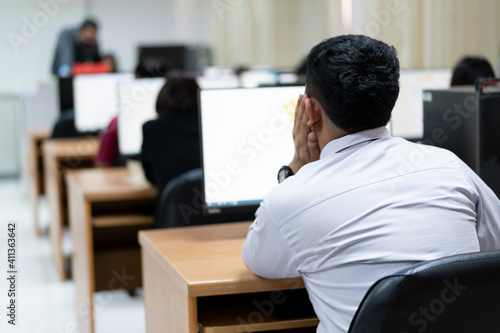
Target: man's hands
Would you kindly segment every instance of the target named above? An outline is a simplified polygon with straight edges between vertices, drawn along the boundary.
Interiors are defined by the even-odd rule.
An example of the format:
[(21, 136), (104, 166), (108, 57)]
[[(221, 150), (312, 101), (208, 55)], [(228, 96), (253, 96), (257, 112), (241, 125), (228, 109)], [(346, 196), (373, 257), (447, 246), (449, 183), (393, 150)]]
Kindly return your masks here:
[(320, 150), (316, 133), (312, 132), (309, 117), (307, 110), (312, 108), (311, 101), (307, 95), (300, 95), (296, 106), (293, 132), (293, 137), (295, 148), (295, 156), (289, 166), (292, 170), (294, 174), (298, 172), (300, 168), (306, 164), (319, 159), (320, 154)]

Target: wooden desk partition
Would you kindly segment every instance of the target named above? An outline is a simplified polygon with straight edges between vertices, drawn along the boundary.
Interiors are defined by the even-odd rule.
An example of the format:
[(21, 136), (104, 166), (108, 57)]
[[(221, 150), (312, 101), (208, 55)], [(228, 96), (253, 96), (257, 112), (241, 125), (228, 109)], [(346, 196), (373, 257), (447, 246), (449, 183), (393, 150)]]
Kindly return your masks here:
[(30, 198), (33, 210), (33, 216), (36, 235), (41, 236), (43, 232), (42, 231), (39, 220), (39, 200), (41, 195), (45, 193), (44, 188), (43, 166), (42, 151), (41, 146), (42, 142), (50, 137), (51, 129), (34, 129), (29, 131), (28, 137), (28, 142), (29, 146), (28, 151), (27, 167), (30, 180)]
[(77, 310), (79, 333), (86, 333), (94, 332), (94, 309), (93, 298), (94, 292), (116, 289), (123, 289), (132, 290), (142, 286), (140, 250), (137, 240), (137, 234), (139, 230), (150, 228), (153, 222), (153, 207), (157, 194), (156, 189), (146, 181), (139, 182), (132, 180), (127, 168), (107, 168), (105, 169), (91, 169), (70, 171), (66, 173), (66, 181), (68, 188), (70, 230), (74, 248), (72, 263), (73, 277), (77, 292)]
[(62, 281), (66, 280), (67, 276), (65, 266), (65, 260), (62, 245), (62, 240), (63, 226), (68, 224), (66, 202), (66, 188), (64, 182), (64, 174), (67, 170), (91, 167), (93, 166), (93, 158), (98, 150), (98, 140), (94, 138), (73, 138), (71, 139), (55, 139), (45, 140), (42, 145), (44, 168), (45, 189), (50, 211), (50, 235), (52, 246), (54, 260), (57, 272)]
[[(144, 292), (146, 311), (147, 333), (173, 332), (180, 333), (195, 333), (199, 331), (203, 333), (258, 332), (304, 328), (314, 331), (319, 322), (315, 315), (297, 316), (285, 319), (281, 318), (272, 310), (281, 301), (280, 290), (304, 290), (303, 278), (269, 280), (258, 277), (246, 268), (241, 258), (241, 249), (250, 223), (236, 223), (205, 226), (198, 226), (159, 230), (141, 231), (138, 236), (142, 255)], [(298, 309), (304, 304), (297, 304)]]

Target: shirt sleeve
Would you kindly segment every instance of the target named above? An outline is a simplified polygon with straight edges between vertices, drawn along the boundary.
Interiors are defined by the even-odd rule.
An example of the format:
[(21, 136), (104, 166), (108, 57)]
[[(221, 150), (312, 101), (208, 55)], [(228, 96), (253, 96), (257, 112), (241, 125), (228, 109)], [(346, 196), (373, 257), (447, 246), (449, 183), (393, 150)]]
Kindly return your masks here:
[(278, 228), (266, 206), (264, 201), (257, 211), (256, 218), (250, 227), (242, 249), (242, 257), (246, 266), (257, 275), (271, 279), (297, 277), (301, 275), (298, 269), (297, 261), (294, 253), (290, 246)]
[(500, 249), (500, 201), (496, 195), (473, 170), (468, 167), (463, 161), (459, 160), (460, 166), (470, 184), (477, 193), (476, 211), (477, 217), (476, 227), (481, 251), (496, 250)]
[(64, 30), (59, 35), (57, 44), (56, 49), (56, 60), (54, 65), (55, 75), (62, 65), (65, 64), (69, 65), (71, 67), (74, 63), (74, 51), (75, 39), (73, 30)]
[(106, 131), (102, 135), (100, 141), (100, 148), (98, 153), (95, 158), (95, 161), (99, 162), (103, 162), (109, 165), (114, 165), (117, 159), (119, 153), (118, 150), (118, 136), (117, 119), (116, 117), (111, 120)]

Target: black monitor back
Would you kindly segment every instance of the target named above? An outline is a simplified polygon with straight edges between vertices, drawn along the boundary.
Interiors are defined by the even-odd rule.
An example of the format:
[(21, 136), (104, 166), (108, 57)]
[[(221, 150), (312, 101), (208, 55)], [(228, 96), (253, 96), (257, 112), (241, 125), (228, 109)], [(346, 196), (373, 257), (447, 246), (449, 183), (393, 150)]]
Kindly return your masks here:
[(212, 62), (210, 49), (206, 47), (181, 45), (165, 45), (163, 46), (141, 46), (138, 48), (139, 52), (139, 62), (147, 67), (164, 68), (168, 70), (200, 70), (204, 67), (211, 65)]
[(479, 91), (472, 86), (465, 86), (444, 90), (430, 90), (424, 92), (424, 132), (423, 143), (432, 145), (447, 149), (453, 152), (478, 174), (500, 198), (500, 93), (484, 93)]

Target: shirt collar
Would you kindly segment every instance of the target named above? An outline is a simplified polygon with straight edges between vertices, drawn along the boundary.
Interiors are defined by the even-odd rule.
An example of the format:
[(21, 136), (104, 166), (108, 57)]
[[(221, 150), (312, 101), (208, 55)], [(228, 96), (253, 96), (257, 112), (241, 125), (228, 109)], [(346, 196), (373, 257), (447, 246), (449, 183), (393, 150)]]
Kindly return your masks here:
[(331, 155), (353, 146), (364, 142), (386, 137), (390, 135), (388, 129), (384, 126), (375, 128), (362, 131), (350, 134), (331, 141), (324, 147), (320, 154), (320, 159), (325, 158)]

